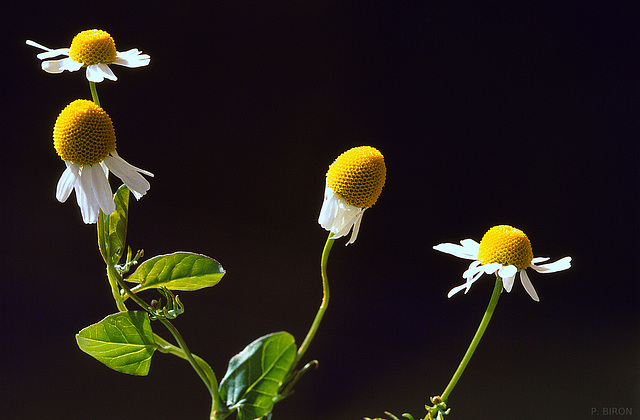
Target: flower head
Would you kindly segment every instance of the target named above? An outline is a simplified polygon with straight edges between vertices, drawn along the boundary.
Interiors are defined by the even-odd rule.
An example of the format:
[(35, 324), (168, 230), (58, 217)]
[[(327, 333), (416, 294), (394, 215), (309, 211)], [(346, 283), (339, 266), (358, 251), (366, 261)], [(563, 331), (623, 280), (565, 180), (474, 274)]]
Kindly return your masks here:
[(521, 282), (525, 289), (534, 301), (539, 301), (538, 296), (526, 272), (529, 267), (540, 273), (548, 273), (564, 270), (570, 267), (571, 257), (565, 257), (553, 263), (541, 265), (535, 265), (550, 259), (546, 257), (533, 257), (531, 244), (525, 233), (519, 229), (506, 225), (499, 225), (493, 227), (486, 232), (479, 244), (471, 239), (462, 240), (460, 245), (448, 243), (436, 245), (434, 249), (462, 258), (474, 260), (462, 276), (467, 280), (464, 284), (453, 288), (449, 293), (450, 297), (464, 288), (466, 294), (473, 283), (484, 273), (491, 274), (495, 273), (502, 278), (505, 291), (510, 292), (513, 286), (516, 275), (519, 274)]
[(115, 133), (111, 119), (103, 109), (91, 101), (79, 99), (74, 101), (65, 107), (58, 116), (53, 131), (54, 147), (59, 156), (63, 159), (67, 167), (58, 182), (56, 196), (60, 202), (65, 202), (74, 189), (76, 193), (76, 197), (85, 223), (96, 223), (100, 209), (106, 214), (110, 214), (116, 209), (108, 178), (109, 170), (120, 178), (134, 195), (138, 199), (148, 191), (150, 184), (140, 173), (150, 176), (154, 174), (132, 166), (117, 154)]
[(346, 235), (353, 228), (351, 237), (347, 244), (353, 243), (356, 239), (364, 210), (374, 205), (384, 186), (386, 175), (386, 168), (383, 155), (376, 149), (370, 146), (362, 146), (353, 148), (341, 154), (330, 166), (326, 176), (326, 184), (323, 204), (318, 221), (322, 227), (334, 234), (331, 238), (336, 239)]
[(64, 71), (77, 71), (83, 67), (87, 67), (86, 76), (90, 82), (101, 82), (105, 79), (118, 80), (109, 67), (110, 64), (116, 64), (128, 67), (141, 67), (149, 64), (150, 60), (149, 55), (143, 54), (137, 49), (121, 52), (116, 51), (115, 43), (112, 37), (105, 30), (94, 29), (81, 32), (74, 37), (69, 48), (51, 49), (28, 39), (26, 44), (45, 50), (45, 52), (38, 54), (37, 58), (43, 60), (66, 54), (67, 58), (43, 61), (42, 68), (49, 73), (60, 73)]

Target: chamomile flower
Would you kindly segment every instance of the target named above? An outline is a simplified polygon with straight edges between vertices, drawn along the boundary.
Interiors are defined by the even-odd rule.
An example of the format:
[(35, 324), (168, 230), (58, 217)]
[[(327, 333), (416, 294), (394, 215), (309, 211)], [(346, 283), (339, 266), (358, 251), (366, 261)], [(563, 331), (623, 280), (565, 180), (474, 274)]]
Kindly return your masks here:
[(125, 52), (116, 51), (115, 43), (112, 37), (105, 30), (94, 29), (81, 32), (74, 37), (69, 48), (51, 49), (35, 42), (30, 40), (25, 41), (29, 45), (46, 51), (36, 56), (42, 60), (67, 55), (66, 59), (42, 61), (42, 69), (49, 73), (61, 73), (66, 70), (71, 71), (79, 71), (82, 67), (86, 67), (86, 78), (92, 82), (101, 82), (106, 78), (114, 81), (118, 79), (111, 70), (109, 65), (114, 64), (130, 67), (139, 67), (148, 65), (150, 61), (150, 56), (142, 53), (137, 49), (132, 49)]
[(462, 240), (460, 245), (448, 243), (436, 245), (434, 249), (462, 258), (474, 260), (463, 274), (465, 283), (452, 289), (448, 294), (448, 298), (464, 289), (466, 294), (473, 283), (484, 273), (491, 274), (496, 273), (503, 281), (504, 288), (508, 293), (512, 289), (516, 275), (520, 276), (521, 283), (533, 300), (539, 301), (539, 298), (526, 272), (529, 267), (540, 273), (549, 273), (564, 270), (570, 268), (571, 262), (571, 257), (565, 257), (553, 263), (536, 265), (550, 259), (546, 257), (533, 257), (531, 243), (522, 230), (506, 225), (499, 225), (493, 227), (486, 232), (479, 244), (471, 239)]
[(386, 175), (386, 168), (383, 155), (375, 148), (368, 146), (362, 146), (353, 148), (341, 154), (330, 166), (326, 176), (326, 184), (323, 204), (318, 221), (323, 228), (333, 233), (332, 239), (336, 239), (346, 235), (352, 230), (350, 239), (347, 244), (351, 244), (356, 240), (364, 211), (376, 202), (384, 186)]
[(149, 182), (141, 175), (154, 176), (149, 172), (132, 166), (117, 154), (115, 132), (110, 118), (104, 110), (92, 101), (79, 99), (66, 106), (59, 115), (54, 126), (53, 136), (55, 150), (64, 161), (67, 167), (60, 178), (57, 186), (56, 197), (60, 202), (65, 202), (73, 190), (75, 190), (77, 202), (81, 210), (84, 223), (97, 223), (100, 208), (105, 214), (110, 214), (116, 210), (111, 188), (108, 181), (108, 175), (110, 171), (120, 178), (138, 200), (151, 188)]

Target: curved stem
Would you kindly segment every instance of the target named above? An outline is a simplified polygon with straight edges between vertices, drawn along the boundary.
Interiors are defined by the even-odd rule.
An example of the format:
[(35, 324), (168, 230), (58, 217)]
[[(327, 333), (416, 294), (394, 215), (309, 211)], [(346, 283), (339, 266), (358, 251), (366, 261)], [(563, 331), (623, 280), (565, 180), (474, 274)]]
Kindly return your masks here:
[[(188, 358), (182, 349), (172, 344), (154, 332), (154, 341), (158, 346), (158, 350), (164, 353), (171, 354), (180, 358), (184, 360), (188, 361)], [(209, 364), (200, 357), (193, 353), (191, 353), (192, 356), (204, 372), (212, 386), (218, 388), (217, 379), (212, 369)]]
[(303, 342), (299, 348), (295, 359), (291, 369), (294, 369), (308, 348), (316, 333), (326, 310), (328, 306), (330, 293), (329, 292), (329, 286), (327, 272), (326, 268), (329, 254), (334, 242), (332, 238), (333, 233), (329, 233), (328, 237), (323, 250), (321, 260), (321, 272), (323, 284), (323, 299), (309, 331)]
[[(158, 318), (159, 321), (169, 330), (176, 340), (180, 348), (183, 352), (187, 361), (191, 364), (193, 368), (205, 384), (209, 390), (215, 403), (215, 402), (220, 400), (217, 387), (217, 381), (214, 376), (214, 383), (212, 383), (208, 376), (204, 371), (199, 363), (197, 363), (193, 355), (188, 348), (184, 340), (179, 332), (171, 322), (163, 318)], [(209, 373), (213, 373), (212, 369)]]
[(502, 290), (502, 280), (498, 275), (497, 277), (493, 292), (489, 303), (484, 315), (467, 351), (464, 356), (460, 364), (449, 383), (440, 397), (441, 400), (445, 402), (457, 383), (471, 358), (485, 331), (493, 314)]
[(92, 97), (93, 100), (96, 105), (101, 106), (97, 92), (96, 86), (94, 82), (89, 81), (89, 84)]

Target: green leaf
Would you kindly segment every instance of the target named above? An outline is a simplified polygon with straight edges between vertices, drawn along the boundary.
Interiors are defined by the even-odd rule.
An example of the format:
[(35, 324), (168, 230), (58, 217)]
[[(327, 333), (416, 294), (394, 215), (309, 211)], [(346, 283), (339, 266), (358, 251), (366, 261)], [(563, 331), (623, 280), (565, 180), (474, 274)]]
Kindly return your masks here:
[(129, 189), (123, 184), (114, 195), (114, 200), (117, 210), (108, 216), (101, 212), (98, 221), (98, 228), (100, 232), (99, 239), (99, 249), (106, 263), (116, 265), (124, 252), (125, 246), (128, 219), (129, 197)]
[(163, 286), (168, 289), (189, 291), (212, 286), (218, 283), (226, 272), (217, 261), (204, 255), (184, 252), (177, 252), (172, 254), (157, 256), (142, 263), (132, 275), (128, 277), (125, 281), (141, 283), (132, 290), (136, 291)]
[(220, 384), (220, 396), (229, 408), (238, 408), (238, 420), (252, 420), (268, 414), (272, 409), (280, 387), (291, 369), (296, 353), (295, 341), (292, 335), (286, 332), (278, 332), (261, 337), (250, 344), (243, 350), (231, 359), (226, 373)]
[(135, 375), (147, 375), (149, 370), (152, 356), (157, 347), (154, 340), (149, 319), (146, 312), (138, 311), (130, 311), (109, 315), (101, 321), (85, 328), (76, 335), (78, 346), (85, 352), (112, 369), (125, 373)]

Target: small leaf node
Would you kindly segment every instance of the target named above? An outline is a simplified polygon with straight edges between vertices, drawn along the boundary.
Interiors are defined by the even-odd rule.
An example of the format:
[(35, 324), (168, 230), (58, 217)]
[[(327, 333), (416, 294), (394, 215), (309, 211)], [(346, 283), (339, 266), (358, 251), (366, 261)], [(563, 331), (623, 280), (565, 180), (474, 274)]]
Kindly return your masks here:
[(159, 286), (158, 291), (165, 297), (167, 304), (163, 307), (160, 308), (160, 302), (153, 300), (151, 303), (152, 310), (150, 311), (151, 320), (164, 319), (168, 318), (170, 319), (174, 319), (180, 314), (184, 313), (184, 306), (180, 300), (178, 295), (174, 295), (170, 290), (163, 286)]

